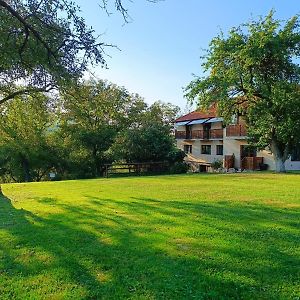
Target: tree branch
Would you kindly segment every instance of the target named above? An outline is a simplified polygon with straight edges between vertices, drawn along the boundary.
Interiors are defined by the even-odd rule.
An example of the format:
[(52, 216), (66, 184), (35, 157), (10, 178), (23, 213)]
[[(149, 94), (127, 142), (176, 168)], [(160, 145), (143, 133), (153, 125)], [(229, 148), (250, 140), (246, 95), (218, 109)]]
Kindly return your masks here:
[(4, 8), (13, 16), (23, 25), (26, 32), (27, 34), (27, 31), (32, 33), (35, 38), (44, 46), (47, 51), (49, 56), (52, 56), (56, 61), (57, 59), (56, 54), (54, 53), (47, 43), (48, 42), (45, 42), (39, 33), (39, 32), (34, 29), (33, 26), (28, 23), (27, 23), (26, 19), (25, 19), (15, 10), (6, 2), (4, 0), (0, 0), (0, 6), (2, 6)]
[(7, 101), (16, 97), (17, 96), (25, 94), (28, 94), (36, 92), (48, 92), (55, 87), (50, 86), (50, 85), (47, 89), (47, 87), (43, 88), (27, 88), (13, 92), (8, 95), (0, 100), (0, 104), (2, 104)]

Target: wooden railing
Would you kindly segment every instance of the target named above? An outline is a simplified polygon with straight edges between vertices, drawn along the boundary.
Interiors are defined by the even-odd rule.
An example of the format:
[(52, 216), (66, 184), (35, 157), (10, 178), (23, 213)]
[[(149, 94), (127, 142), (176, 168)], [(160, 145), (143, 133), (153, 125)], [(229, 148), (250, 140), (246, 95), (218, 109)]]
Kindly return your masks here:
[(168, 168), (170, 167), (168, 162), (144, 162), (140, 163), (131, 163), (109, 164), (104, 164), (105, 168), (104, 175), (105, 177), (109, 177), (111, 175), (125, 175), (136, 174), (157, 173), (161, 173), (165, 172), (170, 169)]
[(245, 136), (247, 135), (247, 131), (245, 126), (241, 124), (237, 124), (235, 125), (228, 125), (226, 128), (226, 136)]
[(263, 157), (244, 157), (241, 162), (241, 169), (252, 170), (260, 170), (263, 163)]
[(210, 132), (210, 139), (224, 138), (223, 137), (223, 130), (222, 128), (220, 129), (211, 129)]
[(178, 139), (186, 139), (187, 138), (187, 134), (186, 131), (175, 131), (175, 138)]
[(222, 139), (223, 137), (223, 129), (211, 129), (211, 130), (204, 131), (206, 130), (194, 130), (189, 133), (189, 134), (185, 131), (176, 131), (175, 134), (175, 138), (178, 139), (202, 139), (206, 140), (213, 139)]

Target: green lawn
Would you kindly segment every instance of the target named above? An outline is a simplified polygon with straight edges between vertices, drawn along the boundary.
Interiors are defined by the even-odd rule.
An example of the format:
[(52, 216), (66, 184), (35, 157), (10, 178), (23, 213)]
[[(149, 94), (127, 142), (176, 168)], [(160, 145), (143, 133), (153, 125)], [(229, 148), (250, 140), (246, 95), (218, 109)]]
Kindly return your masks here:
[(119, 178), (92, 180), (3, 185), (4, 198), (0, 198), (0, 299), (196, 299), (300, 299), (300, 174), (278, 174), (248, 174), (216, 175), (189, 175)]

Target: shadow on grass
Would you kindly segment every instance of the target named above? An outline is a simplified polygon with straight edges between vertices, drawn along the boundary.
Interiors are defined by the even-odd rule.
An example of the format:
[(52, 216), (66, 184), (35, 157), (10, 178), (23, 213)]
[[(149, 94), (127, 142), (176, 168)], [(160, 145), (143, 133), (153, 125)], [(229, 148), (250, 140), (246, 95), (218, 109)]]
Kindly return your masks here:
[(2, 241), (0, 245), (0, 293), (5, 298), (42, 298), (47, 297), (99, 299), (138, 298), (155, 299), (295, 299), (298, 294), (299, 267), (300, 263), (296, 250), (299, 245), (299, 212), (292, 209), (287, 210), (258, 205), (242, 204), (238, 206), (225, 201), (213, 204), (203, 202), (173, 201), (145, 198), (133, 198), (125, 200), (106, 199), (87, 196), (84, 205), (67, 204), (53, 198), (40, 198), (36, 199), (40, 204), (60, 209), (41, 217), (23, 209), (17, 210), (8, 198), (0, 197), (0, 230)]

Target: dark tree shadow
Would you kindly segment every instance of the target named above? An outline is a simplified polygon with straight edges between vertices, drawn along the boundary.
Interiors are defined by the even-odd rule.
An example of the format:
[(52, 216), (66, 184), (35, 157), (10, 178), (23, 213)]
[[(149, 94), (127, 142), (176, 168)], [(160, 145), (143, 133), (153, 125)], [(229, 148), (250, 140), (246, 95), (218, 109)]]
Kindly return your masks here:
[(225, 200), (214, 205), (204, 202), (194, 203), (187, 201), (163, 201), (159, 199), (141, 198), (133, 198), (129, 201), (101, 198), (87, 195), (85, 207), (74, 204), (66, 204), (54, 198), (36, 198), (37, 202), (48, 207), (53, 206), (54, 211), (42, 217), (22, 209), (16, 209), (9, 198), (0, 197), (0, 232), (2, 241), (0, 247), (0, 294), (5, 298), (43, 298), (104, 299), (246, 299), (292, 299), (296, 297), (300, 262), (296, 250), (299, 245), (299, 211), (291, 209), (287, 210), (248, 204), (236, 206)]

